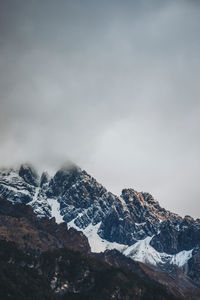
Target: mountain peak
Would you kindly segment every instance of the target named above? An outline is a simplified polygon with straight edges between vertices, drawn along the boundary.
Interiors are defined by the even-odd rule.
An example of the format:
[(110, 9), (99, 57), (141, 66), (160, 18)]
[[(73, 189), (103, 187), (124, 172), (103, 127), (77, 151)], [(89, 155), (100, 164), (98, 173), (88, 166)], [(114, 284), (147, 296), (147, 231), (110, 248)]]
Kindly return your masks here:
[(142, 192), (138, 192), (135, 190), (131, 188), (125, 188), (127, 189), (123, 189), (122, 192), (121, 197), (124, 198), (125, 201), (131, 202), (136, 205), (143, 205), (141, 206), (148, 205), (152, 205), (158, 208), (160, 208), (158, 201), (154, 199), (154, 198), (150, 193)]
[(35, 169), (34, 168), (31, 164), (25, 163), (26, 164), (22, 164), (19, 169), (19, 176), (23, 178), (27, 183), (32, 185), (37, 186), (39, 185), (39, 176)]
[[(189, 259), (192, 249), (199, 245), (200, 235), (200, 225), (198, 221), (194, 221), (191, 217), (186, 216), (185, 219), (162, 208), (151, 194), (137, 191), (131, 188), (123, 189), (120, 197), (109, 192), (89, 174), (74, 164), (70, 163), (61, 167), (51, 179), (46, 173), (43, 173), (40, 179), (33, 167), (28, 164), (23, 164), (19, 170), (5, 171), (0, 171), (0, 193), (7, 199), (14, 203), (23, 203), (31, 205), (34, 211), (39, 218), (46, 217), (55, 217), (58, 223), (63, 221), (67, 223), (70, 228), (73, 227), (83, 232), (88, 238), (92, 249), (97, 252), (102, 250), (116, 248), (122, 250), (129, 247), (133, 250), (139, 247), (137, 252), (142, 252), (147, 245), (141, 241), (149, 242), (149, 251), (157, 251), (156, 257), (160, 257), (160, 252), (166, 253), (166, 257), (170, 255), (176, 255), (179, 253), (185, 257), (184, 264)], [(144, 256), (136, 255), (131, 250), (131, 258), (135, 257), (139, 260), (143, 260)], [(155, 263), (160, 263), (161, 260), (157, 259)]]
[(59, 172), (65, 172), (76, 171), (74, 170), (78, 171), (81, 171), (81, 169), (78, 165), (71, 161), (68, 161), (68, 162), (62, 165), (58, 171)]

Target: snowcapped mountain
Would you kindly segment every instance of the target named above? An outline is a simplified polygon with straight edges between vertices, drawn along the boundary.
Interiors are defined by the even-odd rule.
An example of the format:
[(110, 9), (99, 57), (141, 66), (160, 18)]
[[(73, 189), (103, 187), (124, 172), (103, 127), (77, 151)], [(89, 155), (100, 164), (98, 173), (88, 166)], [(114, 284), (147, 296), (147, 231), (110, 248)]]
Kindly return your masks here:
[(159, 203), (149, 193), (137, 192), (132, 189), (124, 189), (119, 197), (109, 192), (85, 171), (74, 165), (60, 169), (52, 178), (46, 172), (39, 176), (32, 166), (25, 164), (18, 169), (2, 169), (0, 172), (0, 194), (14, 204), (22, 202), (31, 206), (39, 218), (46, 216), (50, 218), (55, 217), (57, 223), (65, 222), (71, 227), (83, 232), (87, 236), (92, 252), (102, 252), (108, 249), (116, 249), (132, 259), (156, 266), (163, 267), (175, 265), (184, 269), (198, 284), (200, 281), (200, 269), (196, 263), (199, 259), (200, 255), (200, 219), (195, 220), (188, 216), (183, 218), (160, 207)]

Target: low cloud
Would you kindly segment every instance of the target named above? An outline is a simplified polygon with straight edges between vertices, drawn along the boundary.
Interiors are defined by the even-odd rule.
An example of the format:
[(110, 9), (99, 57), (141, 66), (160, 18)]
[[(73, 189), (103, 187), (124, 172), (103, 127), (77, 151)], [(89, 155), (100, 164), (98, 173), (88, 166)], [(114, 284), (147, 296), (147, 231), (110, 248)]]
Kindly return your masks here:
[(198, 1), (149, 1), (30, 1), (0, 1), (0, 65), (1, 69), (0, 82), (0, 162), (2, 166), (13, 165), (30, 160), (39, 170), (48, 169), (53, 172), (70, 158), (93, 175), (109, 189), (118, 194), (123, 187), (132, 187), (136, 189), (151, 192), (162, 205), (183, 215), (188, 214), (197, 217), (199, 192), (198, 179), (200, 164), (199, 159), (200, 103), (199, 99), (200, 47), (199, 35), (200, 29), (200, 9)]

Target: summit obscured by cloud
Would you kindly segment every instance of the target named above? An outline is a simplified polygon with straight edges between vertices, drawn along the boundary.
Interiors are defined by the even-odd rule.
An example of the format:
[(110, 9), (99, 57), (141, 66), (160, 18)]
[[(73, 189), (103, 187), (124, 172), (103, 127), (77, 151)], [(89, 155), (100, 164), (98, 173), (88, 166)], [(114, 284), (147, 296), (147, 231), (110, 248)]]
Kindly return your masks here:
[(109, 189), (118, 195), (123, 187), (130, 187), (152, 193), (163, 206), (183, 215), (188, 214), (199, 218), (199, 208), (200, 132), (200, 102), (199, 98), (200, 58), (200, 6), (198, 1), (190, 0), (158, 1), (154, 0), (130, 1), (111, 0), (107, 1), (73, 1), (5, 0), (0, 3), (0, 165), (7, 166), (29, 161), (40, 170), (46, 169), (53, 172), (69, 159), (84, 168)]

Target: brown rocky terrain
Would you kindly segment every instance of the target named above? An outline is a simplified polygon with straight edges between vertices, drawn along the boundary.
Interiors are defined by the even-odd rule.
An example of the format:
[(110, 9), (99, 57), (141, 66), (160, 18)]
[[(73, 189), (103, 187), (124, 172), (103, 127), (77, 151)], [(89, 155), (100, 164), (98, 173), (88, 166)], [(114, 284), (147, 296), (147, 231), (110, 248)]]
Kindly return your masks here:
[[(7, 284), (14, 286), (11, 295), (15, 295), (11, 299), (35, 299), (31, 298), (30, 291), (32, 291), (34, 297), (38, 297), (36, 292), (27, 286), (31, 284), (38, 287), (38, 284), (44, 286), (44, 292), (45, 296), (39, 293), (39, 299), (98, 299), (100, 300), (109, 299), (199, 299), (200, 297), (200, 290), (191, 280), (180, 271), (169, 273), (146, 265), (126, 257), (116, 250), (105, 251), (104, 253), (95, 254), (91, 253), (87, 238), (80, 232), (72, 228), (68, 229), (66, 223), (57, 224), (54, 218), (50, 219), (46, 218), (39, 219), (34, 213), (31, 207), (24, 204), (18, 204), (14, 205), (0, 196), (0, 257), (2, 268), (0, 276), (2, 280), (0, 286), (2, 293), (2, 299), (9, 299), (11, 298), (7, 297), (9, 288)], [(24, 276), (29, 279), (23, 283), (19, 280), (20, 276)], [(16, 294), (21, 294), (21, 298), (17, 298)]]
[(31, 207), (24, 204), (20, 204), (14, 205), (4, 199), (0, 196), (0, 239), (8, 241), (12, 241), (16, 243), (21, 249), (32, 250), (40, 252), (61, 248), (67, 248), (86, 253), (90, 253), (90, 247), (87, 238), (80, 232), (72, 228), (68, 229), (66, 223), (57, 224), (55, 221), (55, 218), (50, 219), (46, 218), (38, 219), (34, 213)]

